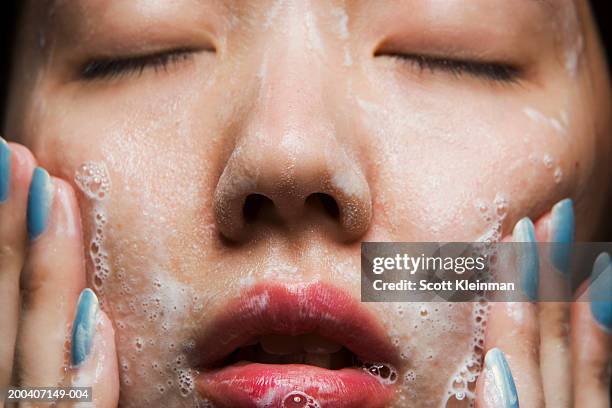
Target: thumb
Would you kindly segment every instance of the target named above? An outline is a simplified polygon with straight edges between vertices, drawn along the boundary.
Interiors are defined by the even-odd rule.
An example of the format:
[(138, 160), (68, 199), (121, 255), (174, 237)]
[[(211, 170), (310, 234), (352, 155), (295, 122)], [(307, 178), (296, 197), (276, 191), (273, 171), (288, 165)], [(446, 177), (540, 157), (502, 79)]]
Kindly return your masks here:
[(76, 405), (80, 407), (89, 406), (103, 408), (117, 408), (119, 397), (119, 379), (113, 327), (107, 315), (100, 309), (98, 299), (92, 290), (86, 288), (80, 295), (75, 318), (73, 324), (71, 343), (71, 386), (76, 387), (91, 387), (91, 402), (84, 402)]

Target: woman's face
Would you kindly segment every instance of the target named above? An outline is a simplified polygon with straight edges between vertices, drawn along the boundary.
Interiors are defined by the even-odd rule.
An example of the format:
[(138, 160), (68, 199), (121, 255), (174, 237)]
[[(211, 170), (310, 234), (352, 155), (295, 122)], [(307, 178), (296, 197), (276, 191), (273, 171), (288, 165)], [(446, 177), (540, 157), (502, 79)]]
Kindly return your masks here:
[[(308, 365), (346, 365), (337, 344), (323, 344), (322, 354), (315, 350), (325, 338), (363, 351), (371, 362), (385, 364), (398, 375), (383, 374), (391, 385), (366, 384), (377, 398), (388, 397), (400, 407), (415, 399), (435, 407), (452, 393), (455, 374), (475, 371), (467, 362), (478, 356), (478, 332), (472, 304), (360, 303), (360, 241), (469, 241), (502, 239), (522, 216), (537, 220), (557, 201), (568, 196), (575, 200), (578, 240), (596, 239), (608, 193), (610, 143), (610, 87), (586, 1), (434, 1), (267, 1), (224, 4), (220, 1), (56, 1), (26, 6), (15, 64), (6, 134), (30, 147), (42, 166), (79, 189), (89, 276), (115, 326), (121, 373), (122, 404), (190, 405), (203, 396), (233, 398), (241, 383), (252, 398), (277, 402), (292, 389), (315, 395), (323, 406), (336, 398), (351, 399), (350, 378), (331, 384), (331, 377), (312, 375), (307, 366), (293, 373), (286, 370), (212, 374), (207, 369), (233, 349), (258, 340), (264, 350), (255, 359), (282, 359), (278, 354), (299, 353)], [(250, 387), (260, 375), (277, 382), (274, 389)]]

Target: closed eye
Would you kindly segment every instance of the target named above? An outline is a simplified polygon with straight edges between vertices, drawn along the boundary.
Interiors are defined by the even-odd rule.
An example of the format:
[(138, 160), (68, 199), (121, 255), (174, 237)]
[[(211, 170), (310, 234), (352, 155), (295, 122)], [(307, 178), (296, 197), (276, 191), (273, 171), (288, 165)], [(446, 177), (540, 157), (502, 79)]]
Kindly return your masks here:
[(196, 50), (190, 49), (183, 48), (149, 54), (124, 57), (111, 57), (95, 58), (90, 60), (83, 64), (79, 71), (79, 76), (81, 80), (90, 81), (100, 79), (111, 79), (130, 74), (140, 75), (147, 69), (152, 69), (156, 72), (163, 70), (165, 71), (172, 65), (178, 64), (191, 58)]
[(490, 62), (460, 59), (447, 57), (417, 54), (389, 53), (376, 53), (375, 56), (384, 56), (394, 58), (402, 62), (409, 63), (417, 67), (420, 71), (427, 70), (433, 72), (440, 71), (449, 73), (456, 76), (467, 75), (483, 79), (500, 82), (513, 83), (518, 81), (522, 76), (522, 70), (518, 67), (511, 64), (499, 62)]

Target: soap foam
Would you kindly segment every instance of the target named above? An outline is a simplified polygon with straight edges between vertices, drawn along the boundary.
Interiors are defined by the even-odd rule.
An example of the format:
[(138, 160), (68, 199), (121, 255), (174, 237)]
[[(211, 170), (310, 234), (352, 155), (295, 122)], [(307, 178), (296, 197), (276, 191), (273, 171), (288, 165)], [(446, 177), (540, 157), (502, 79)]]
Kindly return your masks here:
[(93, 232), (88, 251), (93, 268), (93, 286), (99, 294), (103, 295), (104, 291), (103, 284), (110, 274), (110, 268), (108, 260), (108, 254), (105, 248), (104, 242), (105, 238), (104, 233), (104, 228), (107, 222), (107, 217), (102, 205), (109, 198), (111, 187), (111, 183), (108, 171), (104, 162), (99, 162), (89, 161), (84, 163), (76, 170), (74, 180), (79, 189), (91, 200), (93, 207)]
[(362, 369), (372, 376), (379, 380), (382, 384), (392, 384), (396, 382), (398, 377), (398, 373), (396, 369), (392, 366), (388, 364), (382, 363), (364, 362), (360, 362), (359, 365)]
[[(449, 381), (446, 392), (447, 396), (440, 406), (444, 407), (451, 401), (465, 401), (468, 406), (473, 406), (475, 399), (474, 389), (476, 381), (481, 372), (486, 329), (490, 305), (487, 297), (483, 294), (473, 303), (472, 312), (472, 324), (473, 330), (469, 351)], [(478, 241), (484, 243), (480, 249), (491, 261), (491, 270), (489, 275), (480, 280), (494, 279), (496, 254), (490, 245), (501, 240), (503, 223), (507, 215), (508, 209), (508, 201), (503, 194), (497, 193), (491, 206), (484, 200), (476, 201), (476, 207), (485, 222), (490, 224), (489, 230), (480, 237)]]
[[(190, 370), (186, 354), (195, 347), (195, 339), (188, 338), (179, 344), (174, 337), (162, 335), (171, 331), (177, 325), (185, 326), (184, 317), (194, 312), (202, 312), (205, 300), (189, 286), (175, 281), (169, 273), (168, 261), (161, 244), (157, 250), (155, 259), (149, 259), (138, 267), (148, 273), (132, 273), (133, 265), (127, 266), (125, 253), (113, 254), (112, 271), (106, 232), (109, 224), (106, 208), (113, 187), (105, 162), (88, 161), (76, 169), (74, 179), (75, 183), (91, 205), (90, 232), (87, 249), (91, 263), (90, 275), (91, 283), (100, 296), (100, 304), (113, 320), (116, 329), (117, 347), (121, 386), (129, 392), (133, 388), (139, 390), (138, 402), (121, 401), (122, 406), (140, 406), (144, 404), (175, 406), (213, 406), (194, 393), (194, 373)], [(141, 253), (140, 242), (126, 240), (124, 247), (134, 254)], [(112, 288), (112, 301), (105, 302), (104, 293), (107, 285)], [(141, 358), (144, 352), (151, 358), (148, 362)], [(161, 336), (152, 337), (150, 333), (161, 332)], [(142, 214), (147, 217), (147, 208)]]

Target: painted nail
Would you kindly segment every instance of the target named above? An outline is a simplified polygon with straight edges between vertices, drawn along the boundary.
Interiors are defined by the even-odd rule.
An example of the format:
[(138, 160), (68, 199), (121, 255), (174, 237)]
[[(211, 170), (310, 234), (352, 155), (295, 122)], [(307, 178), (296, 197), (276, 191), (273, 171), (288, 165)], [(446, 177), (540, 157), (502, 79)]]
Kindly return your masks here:
[(560, 201), (552, 207), (549, 231), (549, 241), (556, 243), (552, 245), (550, 255), (552, 264), (560, 271), (567, 274), (569, 270), (571, 251), (571, 245), (574, 241), (575, 225), (573, 203), (572, 199), (565, 199)]
[(510, 408), (518, 408), (519, 404), (517, 390), (507, 361), (502, 351), (497, 348), (493, 348), (488, 351), (485, 357), (485, 361), (484, 398), (487, 406), (491, 407)]
[(90, 289), (86, 288), (81, 293), (79, 297), (75, 318), (73, 323), (71, 341), (71, 362), (72, 366), (78, 366), (86, 360), (91, 350), (97, 322), (99, 310), (99, 305), (98, 300), (94, 292)]
[(607, 331), (612, 331), (612, 259), (608, 253), (604, 252), (597, 257), (594, 263), (591, 278), (591, 283), (589, 288), (589, 292), (591, 303), (591, 311), (595, 320)]
[(516, 224), (513, 231), (513, 238), (514, 242), (520, 243), (518, 258), (518, 265), (520, 272), (520, 280), (522, 288), (524, 292), (530, 301), (534, 301), (538, 299), (539, 277), (539, 259), (534, 226), (532, 222), (529, 218), (525, 217)]
[(31, 240), (37, 238), (47, 227), (52, 199), (52, 183), (49, 175), (42, 167), (37, 167), (33, 173), (32, 179), (29, 190), (27, 214), (27, 224), (29, 236)]
[(11, 163), (11, 152), (9, 147), (7, 143), (0, 137), (0, 203), (6, 201), (8, 197), (10, 185)]

